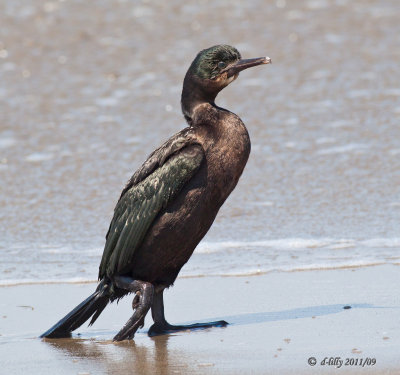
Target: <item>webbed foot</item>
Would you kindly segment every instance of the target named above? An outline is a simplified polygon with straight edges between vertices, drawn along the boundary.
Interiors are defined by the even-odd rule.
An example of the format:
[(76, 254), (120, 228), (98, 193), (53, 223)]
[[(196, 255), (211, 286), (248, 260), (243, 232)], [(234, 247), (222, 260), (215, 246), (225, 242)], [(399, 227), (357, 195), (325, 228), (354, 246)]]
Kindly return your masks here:
[(160, 335), (169, 334), (181, 331), (204, 329), (215, 327), (226, 327), (229, 323), (223, 320), (211, 322), (203, 323), (196, 323), (188, 325), (172, 325), (166, 322), (165, 324), (161, 323), (156, 323), (151, 326), (148, 332), (148, 336), (152, 337)]

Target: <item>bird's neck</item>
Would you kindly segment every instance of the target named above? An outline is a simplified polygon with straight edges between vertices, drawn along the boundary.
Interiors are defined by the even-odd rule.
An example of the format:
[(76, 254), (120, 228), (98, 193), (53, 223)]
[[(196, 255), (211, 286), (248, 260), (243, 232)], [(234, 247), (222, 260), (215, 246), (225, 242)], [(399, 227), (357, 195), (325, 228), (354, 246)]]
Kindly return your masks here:
[(187, 74), (185, 78), (182, 91), (181, 102), (181, 106), (183, 114), (185, 118), (189, 125), (192, 125), (192, 121), (194, 112), (196, 108), (200, 105), (207, 103), (212, 104), (210, 105), (215, 106), (215, 99), (218, 93), (214, 90), (209, 90), (198, 82), (196, 78)]

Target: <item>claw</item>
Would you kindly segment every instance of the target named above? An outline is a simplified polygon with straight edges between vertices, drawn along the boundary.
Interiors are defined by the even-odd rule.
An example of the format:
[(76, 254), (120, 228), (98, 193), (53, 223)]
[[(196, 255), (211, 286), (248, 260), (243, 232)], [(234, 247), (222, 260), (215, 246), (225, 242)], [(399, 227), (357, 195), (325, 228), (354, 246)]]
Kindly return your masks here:
[(133, 310), (137, 309), (140, 303), (140, 299), (141, 295), (139, 291), (137, 292), (136, 293), (134, 299), (132, 301), (132, 308)]

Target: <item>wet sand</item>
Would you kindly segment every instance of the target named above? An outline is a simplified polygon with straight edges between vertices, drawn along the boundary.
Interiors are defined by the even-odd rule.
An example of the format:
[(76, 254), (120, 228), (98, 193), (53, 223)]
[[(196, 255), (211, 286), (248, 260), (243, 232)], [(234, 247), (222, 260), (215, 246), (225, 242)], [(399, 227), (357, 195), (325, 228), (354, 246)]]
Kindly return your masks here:
[[(367, 268), (281, 273), (249, 277), (224, 277), (180, 278), (166, 296), (166, 314), (171, 323), (225, 319), (231, 324), (227, 327), (149, 338), (146, 333), (152, 318), (147, 318), (145, 327), (137, 333), (135, 339), (129, 342), (114, 343), (110, 340), (131, 314), (129, 298), (108, 307), (93, 327), (82, 326), (71, 339), (41, 340), (36, 337), (93, 291), (95, 284), (61, 284), (25, 285), (0, 288), (1, 314), (1, 354), (2, 372), (9, 374), (29, 373), (34, 374), (188, 374), (300, 374), (317, 373), (392, 374), (399, 373), (400, 365), (398, 350), (400, 346), (399, 301), (397, 287), (400, 283), (400, 274), (397, 266), (380, 266)], [(335, 357), (360, 359), (376, 358), (376, 366), (343, 366), (339, 368), (319, 365), (325, 357)], [(307, 362), (309, 357), (315, 357), (318, 363), (312, 368)]]

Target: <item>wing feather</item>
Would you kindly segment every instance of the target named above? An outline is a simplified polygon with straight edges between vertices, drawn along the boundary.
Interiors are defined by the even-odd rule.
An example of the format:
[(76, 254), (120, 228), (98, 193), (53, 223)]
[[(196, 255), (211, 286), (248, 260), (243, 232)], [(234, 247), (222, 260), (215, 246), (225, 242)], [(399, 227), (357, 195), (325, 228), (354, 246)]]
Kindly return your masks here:
[(112, 275), (123, 271), (131, 264), (135, 251), (141, 244), (158, 214), (174, 200), (183, 187), (195, 174), (199, 168), (204, 157), (203, 149), (197, 144), (193, 144), (180, 149), (168, 159), (164, 160), (162, 165), (157, 168), (140, 182), (130, 187), (121, 197), (117, 204), (107, 237), (99, 272), (99, 278)]

